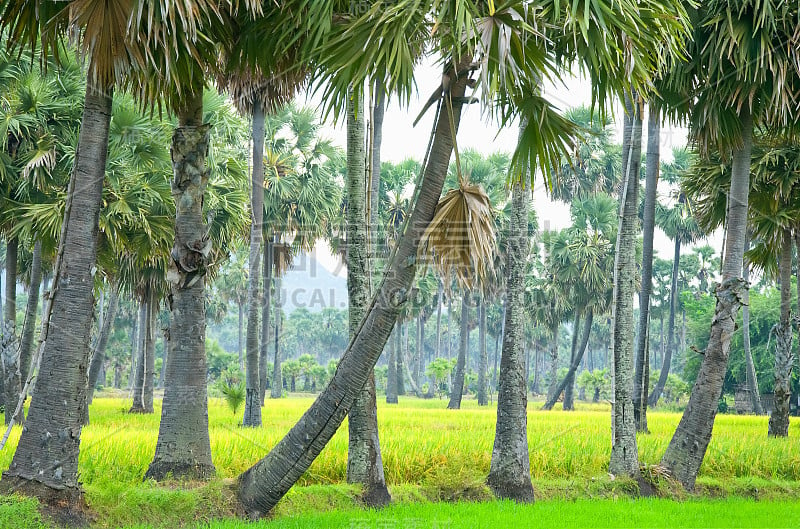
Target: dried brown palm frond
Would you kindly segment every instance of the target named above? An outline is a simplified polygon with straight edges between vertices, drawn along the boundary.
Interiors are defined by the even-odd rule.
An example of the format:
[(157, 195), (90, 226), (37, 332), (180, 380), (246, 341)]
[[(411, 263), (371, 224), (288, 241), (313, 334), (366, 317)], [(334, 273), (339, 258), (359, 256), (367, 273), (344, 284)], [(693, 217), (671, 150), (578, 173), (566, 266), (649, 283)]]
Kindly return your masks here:
[(273, 249), (274, 263), (274, 273), (276, 277), (282, 277), (289, 269), (292, 265), (294, 254), (291, 244), (283, 242), (274, 243)]
[(432, 220), (422, 237), (420, 244), (419, 256), (421, 262), (432, 265), (442, 276), (448, 285), (453, 277), (462, 288), (470, 289), (476, 285), (484, 285), (491, 274), (496, 246), (493, 212), (489, 197), (481, 186), (462, 182), (457, 189), (450, 190), (440, 200)]
[(293, 56), (288, 57), (285, 63), (268, 75), (264, 75), (260, 68), (253, 69), (244, 67), (236, 70), (230, 70), (225, 67), (226, 57), (222, 54), (220, 68), (217, 77), (217, 84), (221, 90), (227, 90), (238, 111), (244, 115), (251, 115), (255, 104), (259, 104), (265, 113), (272, 113), (292, 100), (297, 91), (304, 85), (308, 72), (293, 61)]

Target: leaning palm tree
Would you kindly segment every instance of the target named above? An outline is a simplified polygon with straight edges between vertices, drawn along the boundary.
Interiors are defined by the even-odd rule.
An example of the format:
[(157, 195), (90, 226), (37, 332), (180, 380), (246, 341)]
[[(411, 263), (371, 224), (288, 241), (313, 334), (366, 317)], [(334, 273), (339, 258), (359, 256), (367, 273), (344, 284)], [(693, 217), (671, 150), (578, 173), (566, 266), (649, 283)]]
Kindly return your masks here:
[(794, 3), (771, 0), (756, 3), (749, 0), (712, 0), (703, 3), (693, 14), (694, 40), (689, 51), (692, 60), (673, 74), (674, 85), (693, 102), (691, 134), (706, 153), (715, 147), (732, 162), (730, 191), (728, 197), (722, 281), (715, 293), (717, 302), (708, 344), (687, 407), (660, 463), (689, 490), (693, 487), (710, 440), (729, 357), (730, 342), (739, 308), (746, 296), (747, 286), (741, 276), (746, 234), (753, 127), (780, 128), (797, 120), (797, 106), (793, 96), (800, 85), (800, 49), (797, 45), (797, 21), (800, 16), (800, 6)]
[[(536, 91), (543, 76), (553, 71), (555, 57), (533, 28), (556, 27), (561, 48), (557, 56), (569, 60), (579, 54), (590, 74), (597, 76), (603, 87), (622, 86), (630, 79), (637, 86), (645, 84), (654, 68), (651, 54), (639, 52), (663, 36), (682, 32), (682, 25), (675, 16), (659, 16), (644, 23), (639, 4), (615, 1), (587, 4), (577, 17), (571, 3), (558, 3), (552, 11), (531, 9), (528, 3), (512, 2), (495, 11), (495, 6), (464, 0), (450, 4), (407, 2), (392, 5), (376, 4), (354, 22), (346, 21), (342, 33), (334, 35), (322, 52), (331, 57), (339, 57), (340, 76), (327, 85), (343, 101), (348, 88), (368, 79), (389, 78), (390, 88), (406, 94), (411, 84), (411, 42), (434, 35), (434, 49), (442, 52), (443, 84), (437, 87), (430, 105), (440, 102), (428, 156), (407, 230), (400, 240), (371, 305), (326, 389), (281, 442), (263, 459), (238, 478), (238, 498), (253, 517), (267, 513), (305, 471), (339, 427), (378, 358), (405, 301), (415, 274), (415, 258), (421, 237), (433, 216), (440, 196), (459, 121), (471, 69), (480, 67), (485, 99), (506, 122), (520, 116), (535, 116), (525, 127), (514, 160), (522, 175), (534, 164), (550, 169), (565, 151), (572, 128)], [(596, 50), (623, 50), (633, 55), (626, 60), (623, 53), (596, 54)], [(662, 7), (660, 3), (647, 2), (647, 9)], [(599, 90), (596, 101), (605, 100), (605, 93)], [(473, 64), (473, 57), (483, 57), (483, 63)], [(349, 51), (355, 47), (363, 52), (354, 56)]]

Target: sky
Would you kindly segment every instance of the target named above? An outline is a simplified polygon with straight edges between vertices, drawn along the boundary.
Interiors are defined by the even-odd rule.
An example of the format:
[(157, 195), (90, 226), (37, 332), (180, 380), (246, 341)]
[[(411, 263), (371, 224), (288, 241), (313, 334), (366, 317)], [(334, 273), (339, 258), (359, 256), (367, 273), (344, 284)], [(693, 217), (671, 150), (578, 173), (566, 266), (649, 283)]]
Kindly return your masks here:
[[(390, 100), (385, 112), (381, 157), (383, 161), (398, 162), (409, 157), (419, 160), (423, 157), (428, 143), (435, 112), (433, 106), (414, 128), (412, 124), (430, 94), (440, 85), (441, 69), (430, 61), (420, 65), (415, 73), (417, 85), (417, 92), (411, 99), (409, 107), (401, 108), (397, 101)], [(472, 104), (463, 109), (457, 139), (458, 147), (462, 150), (471, 148), (487, 155), (498, 151), (513, 152), (518, 132), (515, 126), (502, 129), (483, 115), (479, 104)], [(568, 205), (550, 200), (539, 178), (534, 183), (533, 205), (538, 216), (540, 229), (563, 229), (571, 224)], [(591, 101), (589, 82), (578, 78), (570, 78), (563, 84), (545, 86), (545, 95), (551, 103), (562, 111), (582, 104), (589, 105)], [(672, 149), (686, 146), (687, 133), (684, 128), (666, 123), (661, 128), (661, 149), (662, 159), (670, 161)], [(346, 148), (346, 131), (343, 123), (337, 124), (328, 121), (323, 128), (323, 133), (342, 149)], [(660, 229), (656, 228), (654, 247), (659, 258), (672, 259), (674, 245)], [(323, 244), (316, 252), (321, 265), (340, 274), (347, 274)], [(622, 143), (622, 113), (620, 104), (615, 106), (614, 113), (615, 142)], [(321, 107), (320, 95), (304, 94), (298, 102), (317, 108)], [(719, 252), (721, 247), (721, 236), (717, 232), (707, 240), (698, 241), (697, 245), (710, 244)], [(669, 192), (661, 183), (659, 191), (659, 199), (667, 202)], [(646, 118), (643, 127), (643, 149), (646, 149)]]

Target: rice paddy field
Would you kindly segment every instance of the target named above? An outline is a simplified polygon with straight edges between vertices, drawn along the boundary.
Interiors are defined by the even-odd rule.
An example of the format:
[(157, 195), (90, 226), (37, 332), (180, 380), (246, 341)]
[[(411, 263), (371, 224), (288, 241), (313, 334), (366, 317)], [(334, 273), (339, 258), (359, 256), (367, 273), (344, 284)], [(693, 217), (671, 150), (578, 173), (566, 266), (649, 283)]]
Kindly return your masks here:
[[(215, 528), (244, 527), (244, 522), (233, 520), (231, 485), (235, 477), (265, 455), (312, 403), (311, 396), (269, 400), (263, 411), (263, 428), (241, 429), (241, 412), (235, 417), (221, 400), (212, 399), (209, 405), (210, 437), (218, 478), (210, 483), (157, 484), (141, 480), (155, 450), (160, 412), (158, 400), (154, 415), (128, 415), (125, 398), (96, 398), (90, 410), (91, 422), (82, 433), (80, 472), (89, 505), (97, 514), (97, 527), (171, 527), (180, 525)], [(489, 469), (496, 413), (493, 407), (478, 408), (474, 400), (465, 399), (462, 410), (446, 410), (446, 400), (421, 400), (401, 397), (399, 406), (379, 403), (379, 422), (383, 460), (388, 485), (397, 503), (389, 512), (398, 520), (427, 519), (420, 527), (433, 527), (432, 520), (414, 511), (422, 505), (450, 520), (448, 527), (464, 527), (475, 516), (468, 509), (495, 509), (497, 516), (513, 519), (516, 506), (496, 501), (453, 507), (452, 502), (491, 500), (483, 484)], [(661, 500), (635, 500), (643, 518), (629, 518), (612, 526), (738, 526), (733, 518), (721, 525), (712, 522), (729, 518), (664, 518), (665, 525), (646, 513), (672, 509), (684, 512), (682, 505), (710, 505), (724, 513), (733, 511), (725, 502), (745, 502), (735, 512), (753, 512), (749, 526), (759, 525), (757, 512), (776, 514), (785, 508), (800, 514), (800, 504), (792, 503), (800, 494), (800, 422), (793, 418), (788, 439), (767, 439), (767, 417), (719, 415), (698, 484), (698, 496), (674, 491)], [(610, 407), (606, 404), (578, 404), (577, 412), (538, 411), (539, 403), (530, 402), (528, 424), (531, 474), (540, 502), (531, 508), (531, 527), (537, 527), (536, 514), (567, 501), (577, 523), (589, 504), (608, 509), (612, 521), (618, 508), (635, 495), (635, 484), (610, 477), (606, 470), (610, 446)], [(346, 423), (285, 500), (277, 508), (270, 527), (355, 527), (345, 520), (362, 520), (356, 527), (405, 527), (409, 524), (379, 525), (383, 515), (357, 509), (358, 489), (345, 484), (347, 438)], [(681, 416), (676, 413), (650, 412), (649, 419), (650, 434), (638, 437), (641, 464), (657, 464)], [(18, 499), (0, 497), (0, 528), (39, 528), (14, 519), (30, 505)], [(17, 427), (0, 456), (0, 468), (8, 467), (20, 432)], [(789, 517), (774, 518), (784, 528), (790, 521)], [(692, 507), (705, 515), (714, 511)], [(800, 523), (800, 516), (794, 515), (790, 523)]]

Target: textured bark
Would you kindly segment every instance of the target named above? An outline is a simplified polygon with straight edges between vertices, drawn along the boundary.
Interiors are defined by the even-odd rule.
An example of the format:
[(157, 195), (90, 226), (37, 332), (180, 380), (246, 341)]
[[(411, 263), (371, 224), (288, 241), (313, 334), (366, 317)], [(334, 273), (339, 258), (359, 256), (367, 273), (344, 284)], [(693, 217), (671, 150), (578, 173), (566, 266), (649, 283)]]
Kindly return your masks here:
[(407, 327), (403, 321), (399, 321), (399, 332), (397, 336), (397, 347), (395, 359), (396, 361), (396, 376), (397, 392), (398, 396), (403, 396), (406, 394), (404, 378), (405, 378), (405, 356), (402, 344), (404, 335), (406, 337), (405, 344), (405, 351), (407, 352), (408, 347), (407, 332)]
[(660, 106), (652, 101), (649, 105), (647, 150), (646, 157), (646, 176), (643, 218), (643, 252), (641, 272), (641, 286), (639, 294), (639, 316), (635, 358), (635, 371), (633, 400), (635, 420), (637, 431), (647, 432), (647, 406), (648, 388), (645, 383), (646, 369), (649, 364), (649, 359), (647, 354), (648, 346), (650, 318), (650, 299), (652, 287), (653, 241), (655, 222), (655, 211), (659, 175), (660, 153)]
[(94, 391), (97, 385), (101, 368), (106, 359), (105, 350), (106, 349), (116, 315), (119, 303), (119, 292), (118, 288), (115, 284), (112, 288), (111, 294), (97, 341), (93, 350), (90, 366), (88, 382), (88, 390), (87, 401), (89, 405), (92, 401)]
[(717, 303), (711, 325), (709, 341), (689, 401), (678, 426), (662, 458), (661, 465), (688, 489), (692, 490), (710, 440), (727, 367), (731, 341), (739, 308), (746, 298), (747, 284), (740, 276), (742, 269), (746, 235), (753, 124), (748, 110), (743, 108), (740, 114), (742, 126), (742, 146), (733, 151), (731, 182), (728, 201), (722, 281), (716, 290)]
[(132, 327), (130, 336), (131, 346), (130, 364), (131, 364), (128, 383), (128, 389), (132, 391), (135, 379), (136, 365), (138, 354), (138, 345), (141, 331), (139, 325), (139, 314), (137, 310), (137, 313), (131, 315)]
[(487, 320), (485, 303), (479, 301), (478, 309), (479, 327), (479, 358), (478, 381), (477, 401), (480, 406), (488, 405), (487, 388), (488, 353), (487, 354), (486, 334)]
[(370, 194), (369, 224), (371, 231), (370, 235), (372, 243), (373, 250), (377, 249), (377, 229), (379, 221), (379, 211), (381, 171), (381, 155), (382, 133), (385, 112), (386, 98), (385, 90), (380, 82), (376, 80), (374, 88), (374, 102), (372, 116), (371, 169), (369, 192)]
[[(18, 238), (10, 238), (6, 246), (6, 277), (4, 315), (2, 329), (2, 339), (3, 343), (2, 352), (2, 377), (3, 401), (6, 405), (7, 410), (15, 407), (22, 389), (19, 346), (16, 334), (16, 300), (18, 249)], [(5, 425), (10, 424), (13, 417), (15, 424), (21, 424), (24, 420), (24, 410), (15, 417), (13, 413), (5, 412)]]
[(262, 308), (261, 337), (259, 365), (260, 400), (263, 407), (265, 401), (268, 377), (267, 375), (268, 355), (268, 348), (270, 341), (270, 335), (271, 327), (270, 323), (271, 303), (273, 253), (272, 236), (270, 232), (264, 240), (263, 249), (264, 253), (263, 258), (263, 289)]
[(590, 308), (586, 315), (586, 319), (582, 329), (582, 333), (579, 346), (569, 368), (568, 373), (556, 387), (554, 391), (549, 395), (547, 400), (542, 408), (544, 410), (551, 410), (561, 394), (566, 388), (569, 382), (574, 380), (574, 376), (584, 355), (588, 345), (593, 319), (593, 312)]
[(424, 360), (424, 320), (421, 311), (416, 318), (416, 328), (417, 332), (416, 339), (416, 348), (414, 362), (414, 381), (417, 387), (421, 389), (422, 383), (422, 367)]
[(166, 372), (166, 368), (168, 360), (169, 340), (169, 334), (168, 329), (161, 328), (162, 333), (162, 343), (163, 347), (162, 352), (162, 363), (161, 370), (159, 376), (158, 387), (163, 389), (165, 385)]
[[(389, 352), (387, 376), (386, 403), (390, 404), (398, 404), (397, 383), (397, 364), (396, 359), (399, 349), (396, 344), (397, 340), (392, 338), (389, 345)], [(396, 327), (393, 332), (395, 339), (398, 335), (399, 331)]]
[(630, 142), (627, 157), (623, 164), (625, 179), (618, 234), (612, 314), (614, 400), (612, 407), (612, 448), (608, 472), (615, 475), (637, 476), (639, 472), (638, 451), (636, 441), (636, 429), (633, 410), (634, 338), (634, 317), (633, 298), (635, 294), (635, 247), (638, 229), (638, 181), (641, 153), (641, 133), (642, 123), (637, 101), (626, 98), (626, 128), (630, 128)]
[[(370, 281), (368, 267), (368, 221), (366, 208), (368, 183), (366, 179), (365, 152), (365, 125), (363, 96), (357, 102), (351, 92), (347, 110), (347, 172), (345, 186), (347, 201), (346, 224), (346, 247), (349, 337), (354, 337), (365, 315), (370, 295)], [(368, 506), (380, 506), (388, 504), (391, 500), (385, 481), (381, 455), (378, 431), (374, 374), (370, 374), (352, 406), (348, 414), (349, 436), (347, 467), (347, 482), (363, 484), (363, 499)]]
[(464, 390), (464, 383), (466, 368), (466, 358), (468, 346), (469, 320), (469, 296), (467, 292), (462, 293), (461, 322), (459, 352), (455, 369), (455, 373), (451, 390), (450, 399), (448, 405), (448, 409), (460, 409), (461, 402)]
[(16, 327), (16, 298), (17, 276), (18, 248), (18, 239), (14, 238), (10, 238), (7, 242), (6, 246), (5, 291), (5, 295), (3, 311), (3, 319), (14, 331)]
[(280, 329), (282, 317), (281, 296), (281, 277), (275, 277), (275, 302), (274, 318), (275, 318), (273, 339), (274, 337), (273, 349), (274, 353), (273, 360), (273, 372), (270, 398), (281, 398), (283, 393), (283, 388), (281, 351), (279, 345)]
[(237, 303), (238, 311), (238, 349), (239, 367), (240, 371), (245, 371), (244, 356), (244, 325), (243, 327), (244, 319), (244, 304), (240, 303)]
[[(764, 411), (761, 402), (757, 375), (751, 350), (750, 335), (749, 290), (747, 291), (745, 302), (742, 307), (742, 320), (743, 346), (746, 364), (746, 381), (750, 394), (754, 413), (758, 415), (763, 415)], [(745, 260), (742, 272), (742, 276), (745, 281), (749, 283), (749, 270), (750, 264)]]
[(524, 293), (525, 271), (529, 248), (527, 234), (528, 202), (530, 195), (523, 182), (513, 183), (509, 241), (506, 255), (507, 263), (507, 301), (506, 320), (500, 369), (496, 429), (487, 483), (497, 497), (512, 499), (519, 502), (531, 502), (535, 499), (530, 477), (530, 468), (527, 435), (527, 394), (523, 353), (525, 334)]
[(781, 300), (780, 305), (780, 320), (777, 326), (773, 329), (776, 339), (774, 370), (774, 406), (768, 423), (768, 436), (773, 437), (788, 437), (791, 390), (791, 374), (794, 358), (792, 346), (793, 338), (793, 332), (791, 316), (791, 288), (792, 254), (793, 250), (791, 229), (783, 227), (783, 237), (779, 267)]
[(251, 179), (251, 218), (248, 287), (248, 311), (246, 337), (246, 393), (243, 426), (257, 427), (262, 425), (259, 368), (259, 310), (261, 306), (260, 264), (263, 227), (264, 173), (265, 112), (259, 103), (255, 103), (252, 114), (253, 165)]
[[(649, 406), (655, 406), (660, 398), (666, 383), (671, 367), (675, 338), (675, 318), (677, 309), (678, 293), (677, 295), (678, 285), (679, 267), (681, 248), (681, 240), (679, 235), (676, 235), (674, 246), (673, 266), (671, 282), (670, 303), (670, 308), (667, 331), (667, 343), (663, 358), (661, 370), (657, 381), (648, 399)], [(684, 200), (683, 195), (680, 200)]]
[(101, 204), (107, 152), (112, 100), (111, 90), (98, 88), (90, 79), (87, 88), (74, 168), (69, 186), (53, 288), (50, 300), (51, 315), (42, 337), (40, 367), (35, 392), (30, 403), (29, 414), (9, 469), (3, 474), (2, 489), (7, 493), (14, 490), (63, 499), (62, 507), (80, 506), (82, 496), (77, 474), (81, 431), (84, 420), (90, 335), (94, 305), (93, 292), (99, 215)]
[(138, 327), (137, 346), (135, 362), (133, 387), (132, 396), (132, 404), (129, 413), (142, 413), (144, 410), (143, 393), (145, 364), (145, 344), (147, 337), (147, 302), (144, 300), (140, 302), (138, 312)]
[(156, 317), (158, 305), (158, 301), (154, 291), (151, 288), (148, 296), (145, 338), (143, 392), (142, 401), (144, 413), (154, 413), (153, 398), (155, 375), (155, 335)]
[(548, 394), (555, 394), (558, 381), (557, 374), (558, 376), (558, 351), (559, 331), (560, 325), (555, 325), (552, 330), (552, 338), (550, 354), (550, 366)]
[(193, 93), (186, 96), (186, 103), (177, 113), (180, 122), (172, 137), (172, 153), (173, 171), (172, 190), (176, 205), (175, 239), (168, 278), (171, 285), (169, 353), (160, 427), (154, 458), (146, 474), (147, 478), (162, 480), (170, 475), (174, 478), (206, 479), (216, 474), (211, 457), (208, 425), (205, 338), (205, 311), (204, 302), (206, 265), (211, 248), (203, 216), (202, 205), (208, 178), (206, 161), (209, 145), (209, 125), (202, 123), (202, 89), (196, 86)]
[[(460, 97), (464, 97), (466, 78), (457, 80), (451, 87), (453, 115), (449, 114), (449, 105), (442, 105), (422, 183), (406, 231), (398, 242), (396, 252), (388, 264), (383, 279), (365, 318), (343, 356), (331, 381), (300, 420), (266, 457), (239, 477), (238, 497), (250, 517), (258, 517), (270, 511), (311, 464), (339, 427), (369, 376), (410, 293), (416, 270), (415, 261), (420, 238), (432, 218), (441, 193), (452, 150), (453, 140), (450, 132), (451, 120), (457, 127), (461, 108)], [(466, 56), (463, 61), (468, 62), (472, 59)]]
[(40, 291), (42, 280), (42, 246), (41, 241), (37, 240), (34, 246), (31, 268), (31, 275), (22, 334), (21, 333), (20, 352), (20, 366), (21, 380), (24, 381), (28, 378), (30, 368), (36, 324), (36, 318), (39, 300)]

